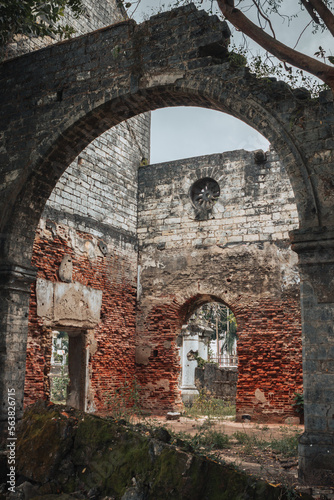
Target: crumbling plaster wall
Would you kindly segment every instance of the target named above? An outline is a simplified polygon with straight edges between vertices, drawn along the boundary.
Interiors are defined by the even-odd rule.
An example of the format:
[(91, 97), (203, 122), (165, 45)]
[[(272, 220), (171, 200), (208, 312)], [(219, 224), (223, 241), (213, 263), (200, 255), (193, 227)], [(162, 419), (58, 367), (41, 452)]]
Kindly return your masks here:
[[(95, 329), (88, 325), (81, 325), (82, 330), (89, 329), (87, 348), (90, 352), (89, 377), (89, 389), (87, 395), (87, 410), (105, 410), (111, 394), (127, 380), (132, 380), (134, 371), (135, 313), (137, 270), (137, 170), (143, 156), (149, 157), (149, 144), (150, 122), (149, 115), (141, 115), (103, 134), (84, 150), (59, 180), (44, 210), (36, 235), (32, 262), (38, 271), (37, 277), (56, 282), (60, 281), (59, 267), (65, 254), (73, 257), (73, 282), (95, 289), (103, 291), (101, 319)], [(25, 405), (49, 396), (49, 380), (52, 328), (59, 326), (56, 322), (51, 326), (43, 316), (38, 316), (37, 311), (36, 285), (33, 285), (29, 319), (25, 392)], [(66, 327), (77, 326), (69, 318)]]
[[(47, 280), (53, 283), (62, 282), (58, 268), (67, 254), (72, 258), (73, 272), (71, 278), (72, 285), (64, 284), (72, 298), (60, 325), (55, 316), (52, 321), (37, 310), (43, 294), (36, 294), (36, 284), (32, 285), (29, 319), (25, 390), (25, 406), (41, 398), (49, 398), (49, 381), (52, 328), (76, 328), (88, 333), (85, 337), (89, 354), (89, 385), (86, 404), (88, 410), (104, 410), (114, 389), (133, 377), (134, 363), (135, 309), (137, 270), (137, 169), (143, 157), (149, 158), (150, 114), (143, 114), (122, 123), (101, 135), (85, 148), (59, 179), (46, 205), (36, 233), (32, 263), (37, 269), (37, 280)], [(79, 35), (123, 19), (123, 12), (117, 8), (115, 0), (96, 2), (85, 0), (86, 15), (77, 20), (70, 19)], [(70, 314), (81, 301), (76, 299), (76, 289), (83, 290), (93, 289), (102, 291), (102, 306), (98, 313), (98, 324), (77, 320)], [(21, 38), (10, 47), (12, 55), (32, 51), (53, 41), (34, 38)]]
[[(299, 276), (297, 268), (297, 257), (290, 249), (288, 231), (298, 227), (297, 213), (289, 180), (274, 150), (265, 157), (244, 150), (220, 154), (143, 167), (139, 171), (139, 210), (138, 229), (140, 264), (139, 312), (137, 322), (137, 374), (141, 383), (146, 386), (145, 404), (156, 409), (169, 409), (179, 402), (179, 385), (180, 365), (176, 340), (182, 325), (199, 305), (212, 300), (224, 302), (232, 309), (237, 318), (239, 369), (237, 404), (237, 414), (250, 413), (254, 419), (283, 421), (294, 413), (291, 405), (294, 392), (301, 389), (302, 379), (301, 323), (299, 299)], [(217, 181), (220, 187), (220, 196), (207, 220), (198, 220), (190, 195), (190, 188), (196, 180), (209, 177)]]

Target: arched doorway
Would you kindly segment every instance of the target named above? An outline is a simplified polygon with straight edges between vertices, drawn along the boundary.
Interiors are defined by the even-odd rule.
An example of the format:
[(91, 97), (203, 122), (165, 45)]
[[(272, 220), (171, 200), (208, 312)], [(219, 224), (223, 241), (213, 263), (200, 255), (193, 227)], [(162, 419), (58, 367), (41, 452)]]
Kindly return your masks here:
[(237, 326), (236, 319), (232, 311), (226, 305), (216, 302), (212, 302), (203, 305), (194, 312), (182, 328), (178, 341), (180, 345), (180, 361), (181, 367), (180, 386), (182, 402), (187, 406), (193, 406), (200, 393), (204, 394), (215, 399), (219, 399), (235, 406), (237, 386), (237, 370), (238, 366), (237, 355)]

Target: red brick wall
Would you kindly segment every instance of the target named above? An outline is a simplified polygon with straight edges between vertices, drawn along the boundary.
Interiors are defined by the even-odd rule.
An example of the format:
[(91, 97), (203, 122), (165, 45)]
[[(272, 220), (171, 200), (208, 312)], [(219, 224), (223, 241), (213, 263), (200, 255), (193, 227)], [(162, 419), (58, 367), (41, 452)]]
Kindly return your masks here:
[[(92, 288), (103, 290), (101, 317), (101, 324), (95, 329), (94, 336), (98, 346), (90, 361), (91, 386), (94, 397), (94, 406), (99, 411), (103, 411), (106, 406), (108, 399), (115, 389), (122, 386), (125, 382), (133, 379), (134, 371), (134, 345), (135, 323), (136, 292), (134, 284), (129, 279), (129, 270), (130, 264), (125, 257), (110, 256), (103, 258), (98, 256), (93, 260), (85, 257), (76, 255), (65, 239), (58, 236), (52, 239), (41, 238), (37, 233), (34, 245), (33, 264), (38, 270), (38, 277), (53, 281), (59, 281), (58, 274), (58, 269), (64, 254), (71, 254), (73, 261), (73, 280), (81, 283)], [(49, 385), (48, 374), (50, 369), (51, 349), (51, 328), (43, 326), (43, 321), (37, 315), (35, 286), (32, 286), (29, 320), (25, 392), (25, 405), (30, 404), (40, 398), (48, 399), (49, 395)], [(90, 239), (89, 235), (84, 235), (86, 239)]]
[(255, 421), (283, 422), (287, 417), (296, 415), (292, 406), (294, 392), (302, 392), (302, 348), (300, 307), (298, 297), (279, 301), (265, 300), (248, 306), (238, 305), (234, 309), (238, 325), (238, 359), (237, 412), (237, 418), (241, 418), (241, 414), (250, 414)]
[[(193, 297), (182, 305), (179, 300), (165, 297), (138, 312), (137, 344), (151, 346), (151, 353), (148, 364), (135, 366), (136, 294), (135, 286), (129, 279), (129, 264), (124, 257), (97, 257), (93, 260), (76, 255), (66, 240), (58, 236), (50, 239), (36, 236), (34, 248), (33, 263), (38, 268), (38, 277), (58, 282), (58, 269), (64, 254), (71, 254), (73, 259), (73, 280), (90, 287), (103, 290), (101, 323), (94, 331), (97, 348), (90, 361), (91, 385), (94, 407), (99, 411), (105, 411), (109, 400), (115, 390), (131, 382), (135, 376), (142, 389), (140, 394), (142, 407), (160, 413), (177, 408), (180, 403), (179, 379), (180, 375), (180, 362), (176, 340), (182, 326), (194, 309), (204, 302), (200, 296)], [(246, 305), (237, 300), (229, 305), (236, 316), (238, 325), (238, 340), (239, 374), (237, 396), (237, 417), (245, 413), (252, 415), (253, 420), (283, 422), (286, 417), (294, 415), (292, 404), (294, 392), (301, 391), (302, 381), (301, 328), (299, 297), (295, 294), (277, 299), (250, 300)], [(25, 405), (29, 404), (39, 399), (49, 397), (49, 372), (51, 353), (51, 328), (43, 326), (43, 320), (37, 317), (35, 289), (33, 285), (31, 296), (25, 393)]]
[(178, 351), (176, 344), (176, 339), (184, 321), (184, 315), (182, 309), (178, 304), (173, 302), (155, 307), (150, 311), (144, 324), (144, 331), (142, 328), (138, 329), (137, 334), (138, 344), (143, 345), (148, 344), (151, 348), (151, 354), (147, 365), (137, 365), (136, 372), (136, 376), (142, 388), (141, 396), (143, 407), (144, 407), (158, 414), (175, 409), (181, 403), (179, 385), (180, 367), (180, 363)]
[[(238, 327), (238, 357), (239, 355), (237, 398), (237, 416), (240, 420), (242, 414), (246, 413), (251, 415), (253, 421), (284, 422), (287, 417), (296, 416), (292, 406), (294, 392), (302, 391), (302, 367), (301, 322), (299, 300), (298, 296), (275, 301), (267, 299), (251, 304), (228, 304), (236, 316)], [(153, 307), (146, 315), (137, 334), (137, 343), (151, 346), (151, 354), (148, 365), (137, 365), (137, 377), (144, 389), (142, 395), (144, 406), (158, 412), (176, 409), (180, 401), (179, 379), (180, 373), (180, 363), (176, 342), (176, 338), (190, 313), (200, 303), (198, 295), (181, 306), (175, 302)]]

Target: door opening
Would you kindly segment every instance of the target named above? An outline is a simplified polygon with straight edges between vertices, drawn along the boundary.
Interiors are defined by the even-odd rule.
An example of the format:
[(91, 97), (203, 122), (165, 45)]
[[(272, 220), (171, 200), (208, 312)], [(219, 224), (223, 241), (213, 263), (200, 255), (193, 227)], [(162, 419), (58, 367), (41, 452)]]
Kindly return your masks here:
[(87, 401), (87, 382), (88, 360), (88, 351), (86, 345), (86, 334), (82, 330), (72, 330), (62, 331), (54, 330), (52, 340), (52, 352), (50, 378), (50, 400), (57, 404), (65, 404), (81, 410), (86, 411)]

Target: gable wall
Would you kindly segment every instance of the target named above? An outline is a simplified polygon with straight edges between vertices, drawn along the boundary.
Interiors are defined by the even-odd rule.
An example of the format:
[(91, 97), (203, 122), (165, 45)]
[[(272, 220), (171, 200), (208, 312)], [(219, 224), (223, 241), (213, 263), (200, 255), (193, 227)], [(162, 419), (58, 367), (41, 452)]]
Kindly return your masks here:
[[(275, 152), (270, 151), (263, 163), (256, 163), (254, 152), (236, 151), (216, 155), (194, 158), (139, 168), (139, 210), (138, 231), (140, 259), (140, 295), (137, 325), (137, 371), (139, 379), (146, 388), (145, 403), (155, 409), (168, 409), (179, 400), (180, 363), (178, 349), (178, 337), (182, 326), (197, 307), (212, 300), (223, 302), (233, 310), (238, 324), (238, 341), (239, 373), (237, 399), (237, 414), (249, 413), (256, 419), (282, 422), (294, 414), (292, 407), (294, 392), (301, 389), (302, 380), (301, 323), (299, 299), (299, 278), (296, 255), (291, 251), (287, 232), (299, 226), (294, 198), (287, 175)], [(198, 220), (190, 195), (190, 188), (195, 181), (208, 177), (216, 180), (220, 187), (220, 195), (207, 220)]]

